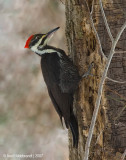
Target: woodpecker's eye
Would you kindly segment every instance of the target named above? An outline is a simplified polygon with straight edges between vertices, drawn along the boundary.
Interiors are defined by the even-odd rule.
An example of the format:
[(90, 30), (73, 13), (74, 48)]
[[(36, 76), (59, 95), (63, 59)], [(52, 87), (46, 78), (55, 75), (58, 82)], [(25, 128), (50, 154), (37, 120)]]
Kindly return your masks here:
[(40, 38), (37, 36), (34, 38), (37, 40)]

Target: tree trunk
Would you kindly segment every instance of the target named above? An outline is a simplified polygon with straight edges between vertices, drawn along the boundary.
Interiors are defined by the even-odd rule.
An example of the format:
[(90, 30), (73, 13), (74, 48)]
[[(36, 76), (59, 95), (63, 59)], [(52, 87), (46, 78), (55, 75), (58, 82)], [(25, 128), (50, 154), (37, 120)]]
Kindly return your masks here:
[[(97, 96), (98, 88), (100, 80), (101, 75), (104, 68), (105, 62), (102, 57), (99, 51), (97, 42), (94, 34), (91, 27), (90, 23), (89, 12), (85, 0), (66, 0), (66, 34), (68, 47), (68, 51), (70, 55), (74, 62), (78, 67), (81, 76), (86, 71), (91, 62), (94, 62), (94, 68), (92, 72), (94, 76), (90, 76), (82, 80), (77, 91), (76, 90), (74, 101), (74, 111), (77, 117), (79, 126), (79, 142), (78, 149), (72, 148), (72, 137), (69, 131), (69, 160), (83, 160), (84, 154), (85, 145), (94, 108)], [(119, 160), (126, 147), (126, 111), (124, 107), (126, 104), (126, 84), (116, 84), (112, 82), (108, 81), (104, 87), (104, 92), (102, 95), (102, 100), (95, 127), (92, 140), (89, 159), (92, 160)], [(126, 4), (125, 0), (114, 0), (114, 2), (109, 0), (103, 0), (104, 8), (106, 12), (107, 18), (114, 37), (117, 33), (117, 32), (120, 27), (124, 22)], [(99, 7), (98, 0), (94, 8), (94, 15), (93, 19), (99, 33), (103, 48), (106, 55), (109, 51), (111, 44), (102, 19)], [(114, 55), (122, 57), (114, 57), (109, 72), (108, 76), (114, 79), (124, 81), (126, 80), (126, 58), (122, 58), (124, 54)], [(125, 39), (126, 35), (124, 33), (118, 44), (118, 49), (126, 50), (126, 43)], [(92, 0), (87, 0), (90, 8)]]

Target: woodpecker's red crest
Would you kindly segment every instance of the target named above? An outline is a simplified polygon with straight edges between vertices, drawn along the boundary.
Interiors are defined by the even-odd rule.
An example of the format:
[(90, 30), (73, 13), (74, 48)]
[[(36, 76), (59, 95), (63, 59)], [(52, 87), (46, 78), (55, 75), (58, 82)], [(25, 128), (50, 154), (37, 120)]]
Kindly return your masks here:
[(32, 34), (27, 40), (24, 48), (29, 48), (30, 41), (31, 41), (34, 36)]

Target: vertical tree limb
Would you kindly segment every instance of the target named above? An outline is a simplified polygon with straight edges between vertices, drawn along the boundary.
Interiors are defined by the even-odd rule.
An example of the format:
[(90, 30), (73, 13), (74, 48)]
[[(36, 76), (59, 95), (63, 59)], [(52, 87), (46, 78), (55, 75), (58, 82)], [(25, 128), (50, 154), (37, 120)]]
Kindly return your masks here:
[(86, 4), (90, 15), (90, 19), (91, 25), (95, 35), (97, 41), (99, 46), (100, 51), (102, 55), (106, 60), (107, 58), (104, 53), (102, 47), (100, 39), (97, 31), (96, 30), (93, 20), (92, 16), (94, 4), (94, 0), (93, 0), (92, 5), (91, 13), (87, 2), (86, 0)]
[(107, 20), (103, 7), (102, 2), (102, 0), (99, 0), (99, 3), (101, 11), (105, 25), (109, 36), (112, 42), (114, 41), (114, 38), (113, 37), (109, 26)]

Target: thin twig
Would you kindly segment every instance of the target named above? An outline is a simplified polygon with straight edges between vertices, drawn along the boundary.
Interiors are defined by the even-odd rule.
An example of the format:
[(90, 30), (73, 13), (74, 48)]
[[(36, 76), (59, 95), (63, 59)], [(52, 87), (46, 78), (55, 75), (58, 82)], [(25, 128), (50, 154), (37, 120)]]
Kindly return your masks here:
[(112, 79), (108, 77), (106, 77), (107, 79), (113, 82), (122, 84), (126, 83), (126, 81), (119, 81)]
[(90, 13), (90, 18), (91, 24), (95, 34), (97, 41), (99, 45), (100, 51), (102, 55), (106, 60), (107, 58), (104, 53), (102, 49), (102, 47), (99, 36), (97, 32), (94, 24), (93, 21), (91, 14)]
[(100, 103), (102, 95), (104, 83), (106, 78), (109, 67), (113, 56), (115, 52), (115, 48), (117, 44), (117, 43), (121, 36), (123, 32), (126, 27), (126, 22), (125, 22), (119, 31), (114, 41), (113, 41), (109, 56), (108, 57), (107, 63), (104, 70), (100, 83), (98, 90), (98, 94), (96, 102), (95, 107), (92, 118), (90, 127), (88, 136), (85, 147), (84, 160), (88, 160), (89, 152), (91, 141), (92, 138), (95, 125), (98, 112), (99, 111)]
[(125, 97), (114, 90), (112, 90), (108, 87), (106, 85), (106, 89), (110, 91), (119, 96), (122, 100), (126, 101), (126, 97)]
[[(121, 116), (122, 112), (126, 109), (126, 105), (119, 111), (118, 116), (116, 116), (113, 120), (115, 121)], [(107, 126), (108, 128), (108, 124), (104, 126), (106, 127), (103, 129), (102, 129), (97, 138), (96, 142), (94, 146), (96, 146), (96, 145), (98, 142), (100, 138), (100, 137), (105, 129)], [(109, 97), (114, 100), (123, 104), (126, 104), (120, 100), (114, 99), (116, 98), (111, 98), (110, 96), (106, 96)]]
[(126, 51), (115, 51), (115, 53), (126, 53)]
[(121, 58), (125, 59), (126, 57), (117, 56), (113, 56), (113, 58)]
[(64, 4), (62, 0), (59, 1), (64, 5), (65, 5), (65, 2)]
[(99, 3), (101, 11), (105, 25), (109, 36), (112, 42), (114, 41), (114, 38), (113, 37), (109, 26), (107, 20), (103, 7), (102, 2), (102, 0), (99, 0)]
[(124, 160), (126, 156), (126, 148), (121, 158), (121, 160)]
[(126, 109), (126, 105), (125, 105), (118, 114), (119, 115), (115, 117), (114, 120), (115, 121), (121, 116), (122, 112)]
[(117, 102), (119, 102), (124, 105), (125, 105), (125, 102), (122, 101), (122, 99), (118, 99), (110, 96), (106, 96), (107, 98), (113, 100)]
[[(99, 48), (102, 55), (105, 59), (107, 59), (102, 49), (102, 47), (100, 39), (97, 31), (96, 30), (93, 20), (92, 16), (93, 10), (93, 6), (92, 7), (91, 13), (87, 2), (86, 0), (85, 0), (88, 10), (89, 10), (90, 18), (91, 25), (93, 29), (95, 36), (99, 45)], [(92, 5), (94, 5), (94, 0), (92, 4)]]
[(94, 0), (92, 2), (91, 13), (90, 11), (91, 15), (93, 14), (94, 4)]
[(122, 113), (126, 108), (126, 103), (124, 103), (120, 98), (120, 100), (116, 98), (110, 97), (112, 96), (107, 96), (108, 98), (121, 103), (124, 105), (120, 111), (119, 109), (118, 115), (114, 118), (112, 119), (115, 121), (120, 117)]
[(99, 134), (96, 141), (95, 146), (97, 144), (99, 140), (102, 133), (103, 133), (104, 129), (102, 129), (102, 130)]

